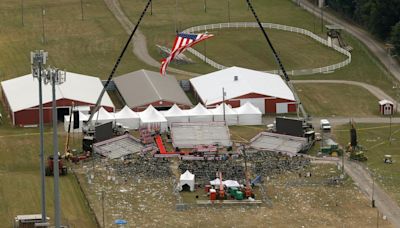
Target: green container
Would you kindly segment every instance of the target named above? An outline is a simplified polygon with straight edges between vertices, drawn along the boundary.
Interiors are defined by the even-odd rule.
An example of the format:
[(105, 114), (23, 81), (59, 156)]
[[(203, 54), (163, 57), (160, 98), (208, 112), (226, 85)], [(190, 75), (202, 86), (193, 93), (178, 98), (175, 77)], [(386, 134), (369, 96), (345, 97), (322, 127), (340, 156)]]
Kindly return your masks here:
[(237, 200), (243, 200), (243, 192), (242, 192), (238, 190), (237, 190), (234, 195), (234, 198)]

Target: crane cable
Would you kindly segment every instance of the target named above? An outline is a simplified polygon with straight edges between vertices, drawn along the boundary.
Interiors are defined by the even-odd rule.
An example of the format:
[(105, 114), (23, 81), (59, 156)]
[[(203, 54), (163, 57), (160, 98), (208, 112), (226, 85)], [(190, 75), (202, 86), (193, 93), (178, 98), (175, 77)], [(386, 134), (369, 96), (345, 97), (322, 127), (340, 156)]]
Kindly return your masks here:
[(136, 24), (125, 45), (116, 62), (105, 84), (104, 83), (104, 88), (100, 94), (93, 111), (88, 120), (89, 125), (90, 124), (93, 117), (93, 114), (98, 111), (100, 104), (102, 98), (109, 84), (115, 73), (118, 66), (119, 66), (120, 62), (128, 47), (138, 27), (148, 8), (152, 1), (153, 0), (149, 0)]

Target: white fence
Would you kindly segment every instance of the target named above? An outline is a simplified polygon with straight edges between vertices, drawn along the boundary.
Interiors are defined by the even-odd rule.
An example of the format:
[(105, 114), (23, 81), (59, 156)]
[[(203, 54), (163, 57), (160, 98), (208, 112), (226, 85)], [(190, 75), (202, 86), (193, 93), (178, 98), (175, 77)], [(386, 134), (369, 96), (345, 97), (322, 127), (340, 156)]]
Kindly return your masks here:
[[(347, 56), (346, 60), (339, 63), (323, 67), (310, 69), (290, 70), (287, 71), (287, 74), (292, 75), (307, 75), (333, 71), (342, 68), (351, 63), (351, 53), (348, 51), (334, 44), (332, 47), (329, 46), (327, 40), (326, 40), (311, 32), (307, 30), (301, 28), (283, 25), (270, 23), (261, 23), (264, 28), (281, 30), (291, 32), (302, 34), (307, 36), (328, 47), (332, 48), (342, 54)], [(216, 29), (235, 28), (259, 28), (258, 24), (254, 22), (236, 22), (232, 23), (223, 23), (203, 25), (192, 27), (184, 30), (183, 33), (190, 33), (202, 31), (207, 31)], [(188, 51), (208, 64), (215, 68), (219, 69), (223, 69), (227, 68), (227, 67), (212, 60), (206, 57), (202, 54), (194, 49), (190, 48), (189, 47)], [(265, 72), (278, 74), (281, 71), (275, 70), (271, 71), (265, 71)]]

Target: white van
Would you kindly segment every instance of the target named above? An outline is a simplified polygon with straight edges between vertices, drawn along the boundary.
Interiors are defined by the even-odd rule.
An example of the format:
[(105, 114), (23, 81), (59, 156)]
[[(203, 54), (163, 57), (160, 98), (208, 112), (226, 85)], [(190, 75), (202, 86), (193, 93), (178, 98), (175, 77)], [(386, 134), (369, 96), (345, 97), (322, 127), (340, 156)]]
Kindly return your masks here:
[(331, 130), (331, 126), (329, 121), (326, 119), (321, 119), (320, 122), (320, 129), (329, 131)]

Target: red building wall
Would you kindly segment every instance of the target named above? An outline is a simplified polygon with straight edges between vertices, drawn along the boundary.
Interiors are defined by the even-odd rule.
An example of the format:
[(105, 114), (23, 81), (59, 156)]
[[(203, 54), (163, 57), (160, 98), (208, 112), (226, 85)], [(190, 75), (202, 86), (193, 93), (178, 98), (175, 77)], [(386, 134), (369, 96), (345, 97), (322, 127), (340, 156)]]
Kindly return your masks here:
[[(15, 125), (18, 126), (31, 125), (38, 124), (39, 122), (39, 111), (38, 106), (32, 108), (19, 111), (14, 113)], [(95, 104), (84, 103), (86, 102), (75, 101), (67, 99), (59, 99), (56, 103), (57, 108), (58, 107), (70, 107), (73, 101), (76, 106), (89, 106), (93, 107), (94, 105)], [(52, 102), (48, 102), (48, 103), (43, 104), (44, 109), (43, 111), (43, 115), (44, 123), (51, 123), (52, 119), (52, 112), (51, 108), (52, 106)], [(113, 107), (103, 107), (109, 112), (113, 112)]]

